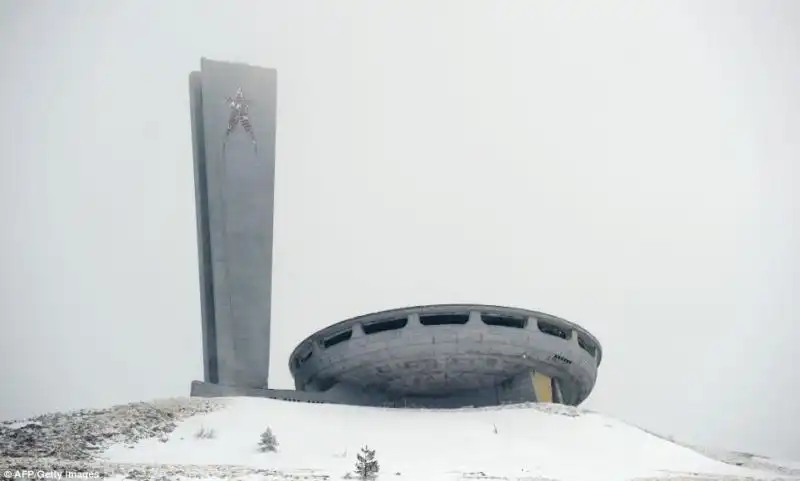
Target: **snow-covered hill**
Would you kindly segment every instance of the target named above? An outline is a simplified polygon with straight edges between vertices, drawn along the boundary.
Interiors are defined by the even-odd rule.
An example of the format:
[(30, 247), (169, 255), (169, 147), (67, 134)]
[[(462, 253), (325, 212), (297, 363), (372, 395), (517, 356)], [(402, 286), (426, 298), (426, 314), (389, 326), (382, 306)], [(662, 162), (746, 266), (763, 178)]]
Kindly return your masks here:
[[(0, 424), (0, 467), (3, 471), (28, 469), (101, 472), (113, 479), (133, 478), (146, 479), (206, 478), (283, 480), (288, 479), (341, 479), (353, 471), (356, 454), (364, 444), (375, 450), (381, 467), (379, 479), (402, 481), (434, 481), (472, 479), (615, 481), (642, 479), (800, 479), (800, 472), (787, 465), (750, 465), (741, 459), (726, 463), (703, 454), (608, 417), (563, 406), (539, 404), (445, 411), (370, 408), (300, 403), (253, 398), (230, 398), (213, 400), (192, 399), (133, 404), (105, 410), (47, 415), (29, 421)], [(280, 442), (277, 453), (261, 453), (257, 447), (260, 435), (269, 426)]]

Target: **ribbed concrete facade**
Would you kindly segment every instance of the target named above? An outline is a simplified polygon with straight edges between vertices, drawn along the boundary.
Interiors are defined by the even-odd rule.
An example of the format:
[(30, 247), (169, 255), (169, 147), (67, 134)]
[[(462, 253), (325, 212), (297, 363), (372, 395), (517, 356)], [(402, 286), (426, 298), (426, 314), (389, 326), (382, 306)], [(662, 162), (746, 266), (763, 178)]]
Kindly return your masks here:
[(589, 332), (573, 323), (541, 312), (498, 306), (472, 305), (432, 305), (405, 308), (365, 315), (335, 324), (314, 334), (302, 342), (291, 355), (290, 366), (298, 391), (324, 393), (333, 398), (344, 399), (353, 404), (388, 405), (409, 405), (429, 407), (459, 407), (535, 401), (577, 405), (587, 397), (594, 386), (602, 353), (599, 343)]

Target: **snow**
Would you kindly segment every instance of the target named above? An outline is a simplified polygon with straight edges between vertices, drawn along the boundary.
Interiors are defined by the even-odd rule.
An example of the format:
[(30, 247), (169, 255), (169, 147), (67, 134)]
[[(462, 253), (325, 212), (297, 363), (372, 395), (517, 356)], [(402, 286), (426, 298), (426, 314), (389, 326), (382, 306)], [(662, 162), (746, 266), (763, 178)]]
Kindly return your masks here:
[[(298, 403), (257, 398), (224, 398), (220, 409), (181, 420), (167, 438), (146, 438), (132, 446), (123, 444), (112, 445), (99, 456), (106, 462), (142, 465), (190, 465), (209, 468), (209, 476), (222, 465), (262, 470), (259, 479), (339, 479), (353, 470), (357, 453), (364, 444), (375, 450), (381, 469), (380, 479), (431, 481), (466, 479), (489, 479), (583, 481), (616, 481), (641, 478), (660, 479), (677, 476), (709, 479), (776, 479), (777, 473), (739, 467), (709, 458), (690, 448), (676, 444), (614, 419), (568, 407), (543, 404), (455, 410), (413, 410)], [(259, 453), (258, 440), (268, 426), (279, 441), (278, 453)], [(215, 431), (214, 438), (197, 439), (194, 435), (202, 429)], [(243, 470), (237, 475), (241, 480), (247, 477)]]
[(689, 448), (697, 451), (711, 458), (730, 464), (744, 466), (753, 469), (765, 471), (769, 471), (780, 474), (800, 478), (800, 462), (774, 459), (749, 453), (735, 452), (729, 452), (680, 443)]

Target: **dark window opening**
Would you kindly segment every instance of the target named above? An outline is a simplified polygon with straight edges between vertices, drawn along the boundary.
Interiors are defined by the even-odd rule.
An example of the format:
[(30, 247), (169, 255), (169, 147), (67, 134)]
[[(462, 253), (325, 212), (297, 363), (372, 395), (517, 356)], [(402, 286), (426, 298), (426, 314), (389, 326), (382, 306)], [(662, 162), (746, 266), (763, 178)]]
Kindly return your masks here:
[(328, 348), (340, 343), (350, 340), (352, 336), (352, 330), (348, 329), (347, 331), (344, 331), (326, 338), (323, 342), (323, 347)]
[(309, 351), (297, 357), (295, 361), (295, 366), (299, 366), (306, 362), (312, 355), (313, 351), (309, 350)]
[(485, 325), (499, 326), (517, 328), (524, 328), (527, 323), (527, 319), (523, 318), (518, 318), (494, 315), (481, 314), (481, 317)]
[(370, 323), (363, 325), (363, 330), (366, 335), (401, 329), (407, 325), (408, 317), (388, 320), (383, 320)]
[(463, 325), (467, 323), (469, 319), (469, 314), (429, 314), (420, 316), (420, 323), (425, 326), (448, 325)]
[(540, 331), (546, 334), (561, 338), (566, 340), (568, 337), (567, 331), (556, 325), (545, 321), (539, 320), (538, 323), (538, 327)]
[(596, 350), (595, 346), (588, 344), (583, 338), (579, 336), (578, 338), (578, 342), (579, 346), (593, 357), (595, 356), (595, 352)]
[(559, 354), (555, 354), (552, 358), (555, 360), (559, 361), (566, 364), (572, 364), (572, 361), (563, 356), (562, 356)]

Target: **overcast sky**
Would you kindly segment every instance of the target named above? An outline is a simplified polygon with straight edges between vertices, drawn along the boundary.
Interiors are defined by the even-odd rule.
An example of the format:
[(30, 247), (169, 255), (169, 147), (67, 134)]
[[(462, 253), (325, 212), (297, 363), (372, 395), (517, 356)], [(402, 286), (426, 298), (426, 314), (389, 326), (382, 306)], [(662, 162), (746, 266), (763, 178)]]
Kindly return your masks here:
[(188, 83), (202, 56), (272, 67), (279, 70), (271, 387), (293, 387), (286, 361), (296, 342), (329, 323), (370, 311), (424, 303), (467, 302), (505, 304), (541, 310), (581, 323), (601, 340), (605, 353), (596, 388), (584, 406), (686, 441), (800, 459), (800, 326), (800, 215), (800, 3), (788, 1), (410, 2), (62, 1), (0, 1), (0, 266), (1, 419), (188, 394), (189, 382), (203, 376)]

